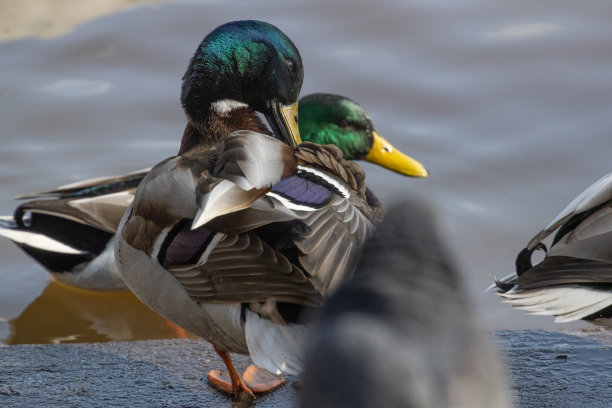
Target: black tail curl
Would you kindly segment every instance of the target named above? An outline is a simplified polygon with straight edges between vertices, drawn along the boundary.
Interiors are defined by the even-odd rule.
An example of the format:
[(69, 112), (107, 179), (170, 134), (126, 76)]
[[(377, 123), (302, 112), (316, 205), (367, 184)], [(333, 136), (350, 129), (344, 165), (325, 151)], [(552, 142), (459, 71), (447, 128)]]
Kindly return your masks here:
[(531, 259), (533, 253), (537, 250), (542, 250), (546, 253), (548, 252), (546, 245), (540, 242), (536, 246), (531, 249), (524, 248), (517, 256), (515, 263), (516, 271), (517, 275), (520, 276), (525, 272), (533, 267)]

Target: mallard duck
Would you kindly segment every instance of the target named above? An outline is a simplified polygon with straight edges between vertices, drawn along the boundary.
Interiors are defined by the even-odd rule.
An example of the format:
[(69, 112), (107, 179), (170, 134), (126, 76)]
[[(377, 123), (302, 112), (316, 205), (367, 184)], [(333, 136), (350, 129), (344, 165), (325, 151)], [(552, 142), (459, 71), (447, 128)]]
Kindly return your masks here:
[[(0, 217), (0, 235), (12, 240), (47, 269), (54, 278), (64, 283), (84, 289), (111, 291), (127, 289), (116, 267), (114, 259), (114, 233), (125, 210), (132, 201), (135, 189), (150, 169), (146, 169), (120, 176), (91, 179), (63, 186), (53, 190), (27, 194), (17, 197), (31, 200), (20, 205), (12, 216)], [(312, 94), (299, 99), (299, 129), (302, 140), (320, 144), (334, 144), (342, 150), (345, 159), (369, 161), (407, 176), (418, 177), (427, 177), (427, 172), (422, 165), (393, 147), (378, 134), (365, 110), (355, 102), (343, 96), (328, 94)], [(367, 190), (369, 203), (376, 213), (382, 210), (374, 195)]]
[[(556, 316), (555, 322), (568, 322), (581, 319), (590, 320), (609, 320), (612, 316), (612, 172), (593, 184), (580, 194), (540, 232), (534, 236), (516, 258), (516, 272), (496, 281), (489, 289), (496, 289), (505, 302), (516, 308), (531, 314)], [(532, 265), (531, 255), (538, 250), (546, 251), (546, 257), (536, 265)], [(555, 232), (549, 251), (542, 241)]]
[(405, 200), (391, 208), (367, 244), (353, 278), (328, 298), (314, 325), (306, 348), (304, 369), (300, 391), (302, 408), (358, 407), (510, 407), (500, 363), (484, 333), (477, 327), (459, 275), (437, 232), (431, 206), (415, 200)]
[(224, 382), (218, 371), (209, 373), (209, 381), (224, 390), (233, 393), (271, 390), (279, 383), (262, 381), (254, 374), (243, 380), (233, 366), (229, 352), (248, 353), (256, 365), (276, 374), (299, 372), (301, 365), (301, 344), (308, 326), (297, 321), (307, 310), (320, 307), (325, 297), (350, 277), (362, 247), (377, 219), (366, 198), (365, 174), (357, 164), (342, 158), (342, 153), (334, 146), (300, 142), (297, 120), (297, 102), (303, 76), (302, 62), (298, 51), (287, 36), (270, 24), (254, 21), (240, 21), (222, 25), (205, 37), (190, 62), (183, 79), (181, 102), (188, 119), (178, 156), (168, 158), (152, 168), (140, 184), (118, 228), (115, 240), (116, 263), (125, 283), (140, 300), (162, 316), (212, 343), (226, 365), (232, 382)]

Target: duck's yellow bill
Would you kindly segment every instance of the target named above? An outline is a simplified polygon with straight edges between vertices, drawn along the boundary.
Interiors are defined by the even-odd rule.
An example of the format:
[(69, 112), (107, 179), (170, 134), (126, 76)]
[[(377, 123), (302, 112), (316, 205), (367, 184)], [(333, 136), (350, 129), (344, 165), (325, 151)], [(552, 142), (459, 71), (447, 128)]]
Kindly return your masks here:
[(387, 141), (375, 131), (373, 131), (374, 141), (373, 145), (365, 160), (379, 165), (388, 169), (407, 176), (425, 178), (429, 176), (428, 172), (423, 165), (419, 162), (397, 150)]
[(278, 109), (280, 113), (280, 116), (285, 128), (285, 136), (288, 140), (287, 139), (287, 143), (293, 146), (299, 145), (302, 141), (299, 133), (298, 120), (298, 103), (290, 105), (279, 105)]

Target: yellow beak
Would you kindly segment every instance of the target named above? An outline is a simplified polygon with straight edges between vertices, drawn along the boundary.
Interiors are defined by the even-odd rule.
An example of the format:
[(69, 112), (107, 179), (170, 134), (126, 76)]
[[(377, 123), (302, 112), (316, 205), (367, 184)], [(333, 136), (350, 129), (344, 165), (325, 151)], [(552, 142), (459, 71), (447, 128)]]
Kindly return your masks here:
[(365, 160), (379, 165), (388, 169), (407, 176), (425, 178), (429, 176), (428, 172), (422, 164), (410, 157), (397, 150), (387, 141), (375, 131), (373, 131), (374, 141), (373, 145)]
[(292, 146), (297, 146), (302, 142), (299, 131), (298, 122), (298, 103), (290, 105), (280, 105), (279, 103), (278, 109), (280, 118), (284, 127), (283, 131), (288, 144)]

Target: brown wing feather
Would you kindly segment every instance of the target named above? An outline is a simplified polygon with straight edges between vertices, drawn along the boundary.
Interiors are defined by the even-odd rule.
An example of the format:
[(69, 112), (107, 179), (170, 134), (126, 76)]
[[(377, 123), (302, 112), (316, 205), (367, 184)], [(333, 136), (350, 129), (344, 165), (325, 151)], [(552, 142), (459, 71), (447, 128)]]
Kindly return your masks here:
[(228, 236), (212, 251), (204, 265), (195, 265), (191, 271), (174, 271), (170, 265), (166, 267), (181, 283), (189, 295), (197, 302), (230, 302), (238, 300), (243, 303), (264, 302), (273, 296), (277, 301), (309, 305), (318, 305), (321, 300), (302, 270), (288, 261), (284, 256), (273, 249), (254, 232), (244, 234)]
[[(253, 156), (245, 150), (253, 148), (247, 138), (239, 134), (231, 137), (212, 150), (202, 151), (195, 149), (184, 155), (167, 161), (153, 169), (139, 190), (134, 207), (134, 213), (124, 229), (124, 238), (133, 245), (140, 239), (142, 249), (155, 258), (154, 249), (161, 239), (148, 238), (146, 243), (139, 236), (155, 230), (161, 235), (183, 219), (194, 219), (204, 194), (209, 194), (219, 179), (232, 181), (237, 187), (254, 189), (259, 198), (246, 209), (219, 215), (202, 226), (226, 235), (216, 243), (202, 242), (202, 253), (209, 254), (192, 265), (163, 265), (181, 284), (192, 299), (198, 302), (240, 302), (244, 303), (265, 302), (269, 300), (305, 305), (320, 305), (324, 297), (340, 283), (350, 276), (366, 238), (373, 225), (374, 216), (365, 198), (364, 171), (357, 165), (343, 159), (341, 151), (334, 147), (307, 143), (294, 150), (285, 145), (279, 146), (280, 162), (278, 157), (261, 168), (262, 174), (247, 177), (244, 173), (253, 167)], [(314, 168), (325, 173), (350, 191), (349, 198), (334, 193), (322, 208), (307, 210), (289, 209), (276, 199), (265, 195), (266, 180), (273, 180), (280, 170), (283, 178), (295, 174), (297, 165)], [(295, 220), (304, 224), (304, 232), (295, 236), (289, 235), (299, 253), (290, 261), (281, 249), (276, 249), (258, 235), (259, 229), (270, 224)], [(267, 139), (265, 143), (281, 143)], [(204, 248), (214, 244), (215, 248)], [(261, 163), (259, 156), (255, 162)]]

